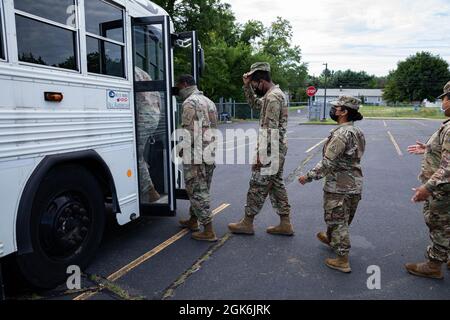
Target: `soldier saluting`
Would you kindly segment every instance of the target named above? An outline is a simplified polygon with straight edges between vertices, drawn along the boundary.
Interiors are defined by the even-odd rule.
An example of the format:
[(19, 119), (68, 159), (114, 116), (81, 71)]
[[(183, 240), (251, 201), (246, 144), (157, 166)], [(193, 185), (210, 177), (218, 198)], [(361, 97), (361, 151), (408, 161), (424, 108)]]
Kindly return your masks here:
[[(414, 275), (423, 277), (441, 279), (443, 278), (442, 269), (442, 264), (447, 263), (450, 252), (450, 119), (447, 119), (440, 128), (430, 139), (426, 144), (417, 142), (417, 145), (409, 146), (408, 151), (412, 154), (423, 154), (422, 170), (419, 178), (423, 185), (415, 190), (415, 194), (412, 199), (413, 202), (425, 202), (423, 211), (426, 223), (429, 228), (432, 245), (428, 247), (427, 251), (428, 261), (423, 263), (418, 263), (414, 264), (410, 263), (405, 266), (408, 272)], [(438, 97), (443, 99), (442, 107), (446, 117), (450, 117), (450, 81), (444, 86), (444, 93)], [(450, 268), (450, 261), (447, 266)]]
[(324, 201), (325, 221), (327, 225), (327, 231), (318, 233), (317, 236), (319, 240), (334, 249), (337, 255), (337, 259), (327, 259), (325, 263), (329, 267), (347, 273), (351, 272), (349, 257), (350, 244), (349, 227), (352, 222), (361, 198), (363, 183), (363, 176), (360, 162), (365, 150), (365, 138), (361, 129), (354, 125), (355, 121), (363, 120), (363, 116), (359, 112), (360, 100), (351, 96), (341, 96), (337, 101), (331, 102), (332, 106), (330, 117), (340, 125), (332, 131), (323, 149), (323, 159), (311, 170), (304, 176), (299, 177), (299, 181), (303, 186), (307, 183), (325, 178), (324, 191)]

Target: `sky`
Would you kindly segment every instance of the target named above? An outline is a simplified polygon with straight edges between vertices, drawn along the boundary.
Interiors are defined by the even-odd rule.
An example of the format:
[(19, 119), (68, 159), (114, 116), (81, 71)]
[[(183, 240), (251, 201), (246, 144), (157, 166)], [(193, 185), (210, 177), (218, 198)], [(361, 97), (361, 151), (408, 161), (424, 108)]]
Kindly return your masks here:
[(293, 26), (293, 45), (301, 46), (303, 62), (308, 62), (310, 75), (319, 75), (325, 68), (324, 63), (328, 63), (328, 68), (332, 70), (346, 70), (363, 71), (380, 76), (387, 75), (390, 70), (396, 69), (397, 63), (420, 51), (427, 51), (440, 56), (450, 63), (450, 0), (360, 0), (356, 1), (332, 0), (222, 0), (231, 4), (238, 22), (243, 23), (249, 20), (261, 20), (267, 27), (279, 16), (290, 21)]

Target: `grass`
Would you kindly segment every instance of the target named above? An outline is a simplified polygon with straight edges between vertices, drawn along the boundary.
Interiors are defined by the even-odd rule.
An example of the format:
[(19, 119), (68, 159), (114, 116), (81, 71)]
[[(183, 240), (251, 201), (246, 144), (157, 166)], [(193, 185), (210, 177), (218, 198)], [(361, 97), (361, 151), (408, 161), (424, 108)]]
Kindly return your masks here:
[(419, 118), (440, 119), (444, 119), (445, 117), (440, 108), (420, 108), (416, 110), (412, 107), (398, 107), (376, 106), (364, 106), (359, 110), (365, 118), (371, 117), (382, 118), (384, 117), (389, 118)]
[(327, 121), (311, 121), (300, 123), (302, 125), (336, 125), (338, 124), (334, 121), (330, 119), (325, 120)]

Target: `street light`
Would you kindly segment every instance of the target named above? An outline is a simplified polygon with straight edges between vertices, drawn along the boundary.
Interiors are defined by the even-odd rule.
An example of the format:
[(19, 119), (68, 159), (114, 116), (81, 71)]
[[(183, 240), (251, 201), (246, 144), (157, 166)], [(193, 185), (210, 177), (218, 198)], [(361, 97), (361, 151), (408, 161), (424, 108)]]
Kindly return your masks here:
[(322, 121), (326, 121), (326, 114), (327, 96), (327, 86), (328, 68), (328, 63), (324, 63), (323, 65), (325, 65), (325, 84), (324, 101), (323, 117)]

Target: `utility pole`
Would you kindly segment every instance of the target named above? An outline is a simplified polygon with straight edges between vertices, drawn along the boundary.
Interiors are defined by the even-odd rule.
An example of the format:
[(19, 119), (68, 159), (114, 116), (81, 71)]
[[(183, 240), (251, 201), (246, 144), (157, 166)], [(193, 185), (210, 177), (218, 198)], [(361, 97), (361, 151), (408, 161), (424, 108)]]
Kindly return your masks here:
[(324, 100), (323, 117), (322, 121), (326, 121), (326, 115), (327, 97), (327, 89), (328, 67), (328, 63), (322, 64), (326, 66), (325, 70), (325, 85)]

